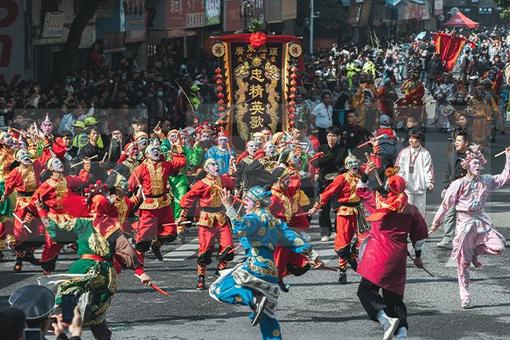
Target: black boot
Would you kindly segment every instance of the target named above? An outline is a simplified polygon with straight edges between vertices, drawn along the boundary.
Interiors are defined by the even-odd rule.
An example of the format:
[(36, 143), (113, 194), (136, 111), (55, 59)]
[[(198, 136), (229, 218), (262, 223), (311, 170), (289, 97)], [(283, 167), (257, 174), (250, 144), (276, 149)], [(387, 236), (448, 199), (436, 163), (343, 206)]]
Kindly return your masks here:
[(278, 285), (280, 289), (281, 290), (286, 293), (290, 291), (289, 290), (290, 286), (283, 281), (283, 279), (281, 279), (278, 281)]
[(252, 326), (256, 326), (260, 321), (261, 316), (267, 303), (267, 298), (266, 296), (258, 295), (260, 296), (256, 296), (256, 299), (254, 308), (253, 308), (255, 315), (251, 323)]
[(341, 284), (347, 284), (347, 277), (346, 272), (341, 270), (339, 276), (338, 283)]
[(40, 260), (35, 258), (33, 253), (29, 253), (27, 252), (23, 259), (25, 261), (37, 266), (41, 265), (41, 264)]
[(205, 290), (205, 276), (201, 275), (198, 276), (197, 286), (197, 290)]
[(55, 270), (57, 258), (56, 256), (55, 258), (50, 260), (46, 262), (41, 262), (41, 266), (43, 270), (44, 275), (48, 275), (55, 271)]
[(163, 261), (163, 256), (162, 256), (160, 248), (161, 248), (161, 244), (160, 242), (156, 240), (151, 243), (151, 249), (156, 258), (160, 261)]

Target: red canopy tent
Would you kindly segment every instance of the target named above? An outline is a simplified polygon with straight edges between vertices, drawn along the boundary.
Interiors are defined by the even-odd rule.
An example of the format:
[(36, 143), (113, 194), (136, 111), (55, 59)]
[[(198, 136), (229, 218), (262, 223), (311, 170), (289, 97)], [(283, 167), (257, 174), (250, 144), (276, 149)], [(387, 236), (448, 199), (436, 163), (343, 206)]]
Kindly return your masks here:
[(459, 11), (453, 16), (445, 23), (442, 25), (446, 26), (459, 27), (468, 28), (470, 29), (477, 28), (480, 24), (472, 20)]

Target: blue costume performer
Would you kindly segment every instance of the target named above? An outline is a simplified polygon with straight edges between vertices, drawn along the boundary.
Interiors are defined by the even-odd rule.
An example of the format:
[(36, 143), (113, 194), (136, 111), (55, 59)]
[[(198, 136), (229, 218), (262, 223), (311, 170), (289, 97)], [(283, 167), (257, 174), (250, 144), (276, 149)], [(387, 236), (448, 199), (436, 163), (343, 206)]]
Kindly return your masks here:
[(310, 245), (306, 242), (283, 222), (272, 215), (267, 208), (270, 203), (271, 192), (265, 190), (258, 185), (249, 190), (245, 197), (244, 202), (247, 214), (242, 217), (238, 216), (231, 202), (229, 195), (225, 195), (222, 200), (227, 210), (226, 214), (231, 219), (233, 226), (233, 233), (238, 235), (241, 244), (246, 250), (246, 260), (234, 268), (222, 273), (219, 279), (210, 286), (209, 293), (215, 300), (231, 304), (242, 304), (251, 307), (253, 311), (250, 316), (253, 326), (259, 323), (263, 340), (281, 339), (280, 327), (275, 315), (275, 311), (279, 293), (277, 269), (275, 265), (273, 254), (277, 245), (287, 247), (297, 253), (308, 255), (315, 263), (315, 269), (323, 265), (317, 253), (313, 252)]
[(218, 165), (219, 169), (219, 174), (220, 176), (228, 173), (231, 166), (231, 162), (235, 159), (235, 155), (234, 151), (230, 149), (228, 142), (228, 138), (222, 131), (218, 135), (218, 145), (212, 147), (205, 153), (204, 160), (211, 158), (215, 160)]

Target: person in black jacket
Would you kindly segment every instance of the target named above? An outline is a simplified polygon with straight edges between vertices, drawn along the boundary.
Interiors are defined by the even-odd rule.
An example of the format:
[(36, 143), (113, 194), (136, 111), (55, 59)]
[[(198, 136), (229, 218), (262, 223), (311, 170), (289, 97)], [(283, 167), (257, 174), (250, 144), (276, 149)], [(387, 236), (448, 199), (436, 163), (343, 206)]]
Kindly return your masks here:
[(91, 174), (94, 178), (94, 180), (105, 180), (105, 173), (102, 167), (104, 163), (103, 157), (105, 156), (105, 151), (98, 146), (97, 143), (100, 135), (98, 129), (92, 126), (89, 131), (88, 138), (89, 136), (89, 142), (78, 151), (77, 158), (80, 162), (81, 161), (95, 157), (91, 165)]
[[(346, 148), (340, 145), (340, 133), (339, 129), (335, 127), (330, 127), (326, 132), (327, 143), (320, 146), (318, 150), (317, 157), (312, 161), (312, 165), (319, 168), (319, 176), (318, 174), (319, 187), (320, 193), (324, 190), (340, 172), (343, 168), (344, 160), (348, 153)], [(325, 242), (328, 241), (332, 231), (332, 227), (330, 213), (332, 200), (329, 200), (324, 206), (319, 215), (319, 224), (321, 232), (321, 241)]]
[[(464, 130), (456, 135), (454, 143), (454, 150), (451, 150), (448, 154), (448, 160), (446, 166), (445, 178), (443, 182), (443, 190), (441, 196), (443, 196), (451, 183), (455, 180), (464, 176), (466, 172), (466, 170), (462, 168), (461, 163), (462, 159), (465, 158), (469, 145), (468, 134)], [(444, 233), (443, 238), (437, 245), (439, 248), (452, 249), (452, 240), (454, 236), (455, 229), (456, 213), (454, 206), (446, 213), (444, 224)]]

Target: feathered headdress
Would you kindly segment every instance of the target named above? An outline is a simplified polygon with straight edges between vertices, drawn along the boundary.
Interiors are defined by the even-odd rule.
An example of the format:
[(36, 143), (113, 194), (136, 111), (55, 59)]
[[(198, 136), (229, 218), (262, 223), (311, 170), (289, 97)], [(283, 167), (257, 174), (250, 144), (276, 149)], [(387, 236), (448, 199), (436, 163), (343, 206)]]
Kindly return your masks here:
[(481, 165), (486, 165), (487, 161), (481, 150), (481, 146), (477, 144), (472, 144), (469, 148), (464, 159), (462, 159), (461, 164), (462, 168), (464, 169), (468, 169), (469, 165), (469, 164), (473, 159), (477, 159), (479, 160)]

